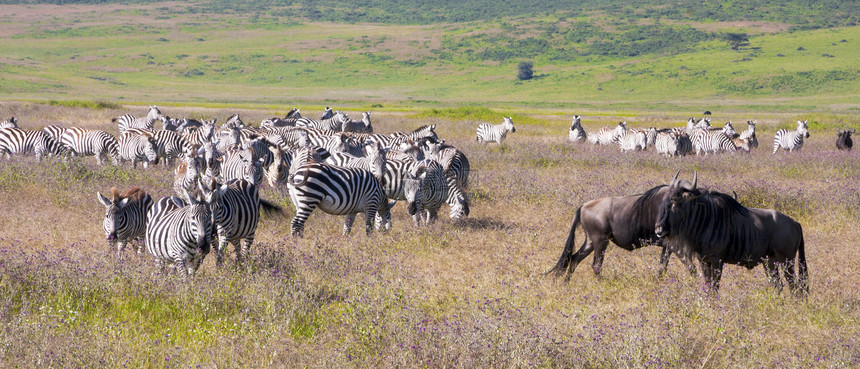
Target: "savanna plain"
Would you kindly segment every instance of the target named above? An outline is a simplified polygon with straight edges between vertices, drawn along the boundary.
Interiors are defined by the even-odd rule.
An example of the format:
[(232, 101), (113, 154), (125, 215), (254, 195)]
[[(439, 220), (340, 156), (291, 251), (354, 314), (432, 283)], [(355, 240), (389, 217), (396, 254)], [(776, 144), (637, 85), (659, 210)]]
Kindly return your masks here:
[[(23, 158), (0, 161), (0, 292), (5, 297), (0, 305), (0, 358), (5, 366), (38, 367), (340, 367), (344, 366), (519, 367), (846, 367), (860, 365), (858, 245), (858, 165), (855, 154), (835, 151), (835, 127), (815, 124), (802, 152), (771, 155), (768, 141), (777, 127), (791, 125), (799, 116), (759, 115), (759, 148), (747, 154), (668, 158), (651, 151), (623, 154), (615, 148), (567, 143), (568, 116), (544, 117), (532, 124), (521, 124), (502, 146), (476, 144), (474, 138), (475, 119), (449, 117), (460, 109), (438, 116), (382, 112), (375, 115), (374, 128), (382, 133), (436, 123), (438, 135), (467, 153), (473, 168), (471, 216), (455, 222), (444, 216), (432, 227), (414, 228), (402, 204), (393, 210), (394, 228), (388, 233), (340, 235), (342, 218), (315, 212), (308, 221), (304, 239), (288, 236), (293, 207), (284, 188), (263, 187), (261, 196), (287, 208), (287, 218), (267, 217), (261, 222), (250, 260), (243, 268), (230, 263), (219, 270), (210, 256), (192, 281), (158, 273), (150, 257), (127, 251), (120, 257), (109, 251), (101, 227), (102, 209), (95, 192), (138, 185), (157, 197), (171, 195), (172, 168), (98, 167), (92, 158), (70, 160)], [(544, 274), (559, 257), (576, 207), (593, 198), (639, 193), (668, 181), (678, 169), (685, 178), (698, 171), (700, 185), (724, 192), (736, 191), (743, 205), (778, 208), (803, 224), (811, 277), (809, 297), (800, 298), (771, 289), (761, 266), (751, 270), (727, 265), (719, 296), (709, 296), (674, 257), (665, 276), (657, 277), (659, 247), (627, 252), (610, 245), (600, 277), (595, 277), (586, 258), (568, 284)], [(31, 103), (2, 103), (2, 110), (17, 115), (22, 126), (49, 122), (115, 131), (109, 119), (136, 106), (98, 109)], [(164, 114), (222, 117), (238, 112), (249, 123), (283, 111), (166, 107)], [(646, 115), (625, 118), (631, 126), (681, 126), (685, 116)], [(616, 122), (619, 117), (583, 117), (588, 131)]]

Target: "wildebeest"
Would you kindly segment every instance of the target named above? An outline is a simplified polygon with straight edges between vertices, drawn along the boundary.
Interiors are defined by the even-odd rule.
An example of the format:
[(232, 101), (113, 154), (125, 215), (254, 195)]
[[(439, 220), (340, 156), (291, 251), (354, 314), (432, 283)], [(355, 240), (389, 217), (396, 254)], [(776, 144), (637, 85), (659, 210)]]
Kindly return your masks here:
[(852, 128), (851, 130), (843, 130), (837, 129), (838, 136), (836, 142), (837, 149), (842, 150), (850, 151), (853, 147), (853, 143), (850, 135), (856, 131)]
[[(664, 248), (675, 253), (690, 266), (693, 258), (699, 261), (707, 284), (715, 293), (718, 289), (724, 263), (735, 264), (751, 269), (762, 262), (771, 282), (778, 290), (782, 290), (782, 282), (779, 276), (778, 266), (782, 267), (784, 276), (793, 292), (808, 292), (808, 274), (802, 227), (798, 222), (784, 214), (772, 209), (746, 208), (730, 195), (713, 191), (702, 191), (696, 188), (695, 179), (692, 184), (675, 183), (669, 186), (668, 193), (659, 209), (654, 231), (663, 241)], [(799, 278), (794, 274), (795, 257), (797, 261)]]
[[(657, 186), (639, 195), (601, 198), (589, 201), (577, 209), (563, 252), (556, 265), (548, 272), (560, 276), (567, 269), (566, 280), (569, 280), (577, 265), (591, 253), (595, 252), (592, 267), (595, 274), (599, 275), (607, 245), (610, 240), (618, 246), (629, 251), (650, 245), (659, 244), (659, 239), (655, 233), (654, 226), (657, 219), (657, 211), (668, 193), (670, 186), (679, 183), (690, 185), (687, 181), (679, 181), (677, 172), (670, 184)], [(586, 237), (579, 250), (574, 253), (575, 241), (575, 230), (581, 222)], [(668, 248), (664, 248), (660, 258), (660, 273), (664, 272), (668, 263), (670, 252)]]

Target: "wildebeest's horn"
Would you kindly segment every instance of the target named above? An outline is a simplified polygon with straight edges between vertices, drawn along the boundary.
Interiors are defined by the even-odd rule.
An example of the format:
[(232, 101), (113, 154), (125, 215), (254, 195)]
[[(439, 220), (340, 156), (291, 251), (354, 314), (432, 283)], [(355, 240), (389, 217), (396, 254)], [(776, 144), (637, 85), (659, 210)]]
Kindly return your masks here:
[(854, 128), (852, 128), (850, 132), (853, 133), (855, 133), (856, 129)]
[(678, 178), (679, 174), (681, 170), (679, 169), (671, 180), (670, 183), (670, 184), (675, 182)]
[(733, 197), (736, 201), (738, 200), (738, 196), (736, 192), (733, 189), (732, 194), (733, 192)]
[(692, 184), (692, 189), (690, 190), (695, 190), (697, 187), (697, 171), (695, 171), (694, 174), (694, 176)]

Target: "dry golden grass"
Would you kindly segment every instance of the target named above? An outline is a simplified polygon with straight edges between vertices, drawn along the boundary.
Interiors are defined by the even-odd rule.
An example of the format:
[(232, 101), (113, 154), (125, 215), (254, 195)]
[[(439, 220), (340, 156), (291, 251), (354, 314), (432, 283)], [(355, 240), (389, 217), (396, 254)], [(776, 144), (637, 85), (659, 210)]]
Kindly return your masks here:
[[(858, 164), (856, 153), (834, 152), (835, 127), (816, 128), (801, 153), (769, 155), (771, 134), (759, 134), (761, 146), (750, 155), (662, 158), (652, 151), (622, 155), (617, 148), (574, 146), (566, 142), (567, 116), (555, 116), (542, 125), (519, 125), (503, 146), (475, 144), (474, 130), (478, 122), (411, 118), (404, 114), (373, 112), (374, 126), (381, 133), (436, 123), (439, 135), (465, 152), (473, 165), (472, 212), (468, 219), (454, 223), (445, 216), (432, 227), (415, 229), (401, 204), (394, 209), (394, 229), (387, 234), (340, 236), (342, 218), (315, 212), (308, 221), (303, 240), (289, 237), (289, 219), (267, 218), (261, 223), (250, 264), (242, 271), (230, 266), (219, 271), (208, 257), (195, 281), (186, 284), (175, 276), (157, 275), (148, 256), (116, 258), (107, 252), (101, 228), (102, 208), (94, 192), (139, 185), (157, 197), (170, 194), (170, 168), (97, 168), (91, 158), (66, 164), (50, 159), (17, 158), (0, 162), (0, 292), (7, 299), (0, 303), (0, 363), (4, 366), (43, 367), (197, 367), (668, 367), (715, 368), (784, 367), (850, 367), (860, 365), (860, 290)], [(685, 177), (698, 170), (701, 185), (727, 192), (736, 190), (742, 203), (777, 208), (804, 224), (812, 292), (806, 300), (772, 291), (761, 268), (726, 267), (720, 296), (709, 298), (673, 257), (666, 278), (657, 278), (658, 248), (627, 252), (610, 245), (600, 278), (593, 276), (587, 257), (568, 283), (543, 275), (558, 259), (576, 207), (596, 197), (639, 193), (667, 180), (680, 168)], [(116, 131), (109, 118), (127, 112), (143, 114), (145, 107), (124, 107), (122, 111), (77, 109), (5, 102), (0, 108), (4, 115), (15, 115), (25, 128), (34, 128), (52, 122)], [(164, 115), (224, 118), (237, 111), (247, 123), (284, 113), (279, 111), (164, 106)], [(633, 126), (678, 126), (685, 117), (670, 114), (636, 117), (584, 116), (587, 131), (625, 119)], [(261, 195), (293, 211), (285, 190), (265, 187)], [(790, 123), (797, 117), (772, 115), (760, 123), (760, 131), (773, 132), (777, 124)], [(310, 117), (319, 111), (302, 109)], [(734, 120), (752, 119), (741, 113)]]

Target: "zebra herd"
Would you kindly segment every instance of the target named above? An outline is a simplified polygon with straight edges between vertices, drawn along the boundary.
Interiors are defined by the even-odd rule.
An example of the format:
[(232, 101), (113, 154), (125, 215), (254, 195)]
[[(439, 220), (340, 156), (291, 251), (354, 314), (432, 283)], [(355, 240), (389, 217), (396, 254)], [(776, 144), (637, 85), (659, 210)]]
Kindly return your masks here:
[[(174, 119), (163, 115), (156, 106), (151, 106), (144, 118), (128, 114), (112, 119), (120, 133), (118, 139), (106, 131), (71, 127), (49, 126), (39, 130), (20, 129), (15, 117), (0, 123), (0, 151), (8, 156), (17, 155), (56, 156), (65, 159), (72, 156), (96, 156), (99, 165), (130, 163), (136, 169), (137, 163), (172, 166), (175, 160), (174, 195), (155, 200), (144, 190), (135, 186), (122, 192), (112, 187), (109, 197), (97, 192), (97, 199), (105, 208), (103, 228), (109, 247), (121, 253), (128, 244), (144, 243), (136, 252), (148, 251), (163, 268), (172, 263), (184, 276), (194, 274), (205, 256), (214, 248), (217, 266), (222, 264), (228, 244), (234, 244), (237, 264), (246, 260), (255, 235), (261, 209), (271, 213), (284, 213), (280, 207), (260, 198), (258, 189), (264, 178), (271, 187), (287, 189), (296, 211), (290, 227), (292, 236), (303, 236), (305, 222), (315, 209), (345, 217), (343, 233), (349, 234), (357, 213), (364, 213), (367, 232), (392, 229), (390, 210), (400, 200), (404, 200), (416, 226), (435, 222), (443, 205), (449, 205), (451, 219), (460, 219), (469, 215), (468, 180), (469, 162), (465, 154), (437, 137), (434, 125), (420, 127), (410, 132), (374, 133), (369, 112), (364, 112), (360, 121), (352, 121), (346, 113), (328, 108), (319, 120), (302, 117), (296, 108), (284, 117), (265, 119), (257, 126), (246, 125), (236, 113), (218, 127), (217, 120)], [(158, 120), (163, 129), (153, 127)]]
[[(747, 121), (747, 129), (739, 133), (735, 130), (731, 121), (725, 123), (722, 128), (712, 127), (709, 118), (689, 118), (685, 127), (667, 128), (659, 129), (652, 127), (646, 129), (628, 128), (626, 122), (619, 122), (615, 127), (605, 126), (595, 132), (587, 133), (581, 125), (581, 116), (575, 115), (569, 129), (568, 141), (576, 143), (587, 142), (596, 145), (618, 145), (622, 152), (645, 150), (652, 145), (658, 153), (668, 156), (682, 156), (692, 154), (703, 155), (727, 152), (747, 152), (759, 146), (756, 134), (756, 121)], [(797, 121), (797, 129), (793, 131), (785, 129), (777, 131), (774, 138), (774, 154), (781, 148), (788, 151), (801, 151), (805, 138), (809, 138), (808, 121)]]

